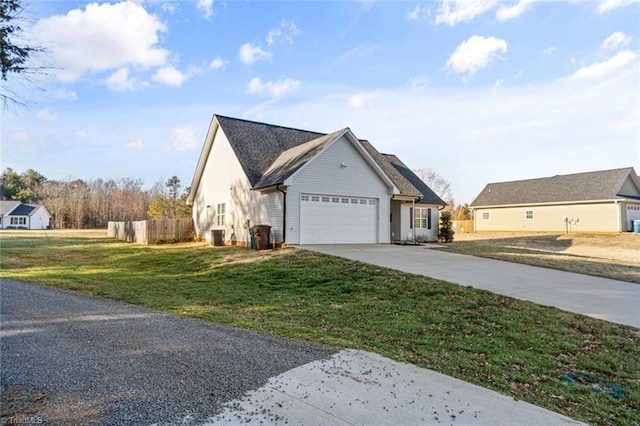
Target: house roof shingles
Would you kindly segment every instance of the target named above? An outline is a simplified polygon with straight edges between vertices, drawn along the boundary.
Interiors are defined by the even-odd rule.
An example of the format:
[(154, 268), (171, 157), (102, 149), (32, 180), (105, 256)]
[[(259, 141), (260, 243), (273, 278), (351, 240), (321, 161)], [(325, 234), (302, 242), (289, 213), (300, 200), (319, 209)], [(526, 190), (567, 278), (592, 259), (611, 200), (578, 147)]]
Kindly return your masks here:
[(620, 194), (619, 192), (629, 176), (636, 176), (632, 167), (616, 169), (572, 174), (516, 181), (493, 183), (488, 184), (470, 205), (471, 207), (509, 205), (520, 205), (544, 203), (571, 202), (602, 200), (610, 200), (624, 198), (637, 198), (632, 194)]
[(0, 200), (0, 215), (4, 215), (8, 213), (16, 207), (16, 206), (21, 203), (19, 201), (5, 200)]
[(323, 136), (324, 134), (245, 120), (216, 115), (217, 119), (234, 151), (251, 185), (255, 186), (280, 155), (290, 149)]
[(382, 154), (384, 158), (388, 160), (389, 162), (412, 186), (417, 189), (422, 196), (416, 203), (442, 205), (446, 205), (446, 202), (439, 197), (430, 187), (411, 170), (397, 157), (395, 155), (387, 154)]
[[(347, 129), (343, 129), (330, 134), (326, 134), (217, 115), (216, 118), (234, 151), (252, 187), (261, 188), (281, 183), (298, 170)], [(400, 191), (402, 195), (421, 197), (419, 202), (442, 205), (446, 204), (437, 195), (396, 157), (380, 154), (367, 140), (359, 141), (382, 170)]]
[(29, 216), (37, 207), (37, 206), (25, 204), (21, 204), (18, 206), (13, 210), (9, 213), (9, 216)]

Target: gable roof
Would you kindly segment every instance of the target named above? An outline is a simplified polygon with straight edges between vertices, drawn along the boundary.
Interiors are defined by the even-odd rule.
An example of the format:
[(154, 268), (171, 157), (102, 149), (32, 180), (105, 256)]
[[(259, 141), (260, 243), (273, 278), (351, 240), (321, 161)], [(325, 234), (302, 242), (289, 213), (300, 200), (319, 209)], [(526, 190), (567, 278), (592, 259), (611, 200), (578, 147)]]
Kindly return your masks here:
[[(221, 130), (225, 135), (253, 189), (269, 187), (284, 182), (335, 140), (345, 133), (351, 134), (353, 141), (360, 142), (358, 147), (380, 176), (403, 195), (431, 200), (433, 204), (445, 204), (416, 176), (411, 177), (421, 182), (421, 190), (417, 188), (386, 157), (381, 154), (367, 141), (356, 139), (348, 128), (329, 134), (303, 130), (218, 115), (213, 117), (193, 179), (188, 202), (192, 202), (206, 164), (216, 132)], [(405, 168), (404, 164), (397, 160)]]
[(284, 152), (305, 143), (326, 135), (321, 133), (307, 131), (251, 121), (215, 115), (215, 117), (223, 130), (243, 169), (253, 188), (280, 155)]
[(470, 205), (472, 207), (506, 205), (521, 205), (547, 203), (593, 201), (597, 200), (638, 199), (638, 194), (627, 194), (619, 193), (629, 178), (640, 192), (640, 182), (633, 168), (625, 168), (554, 176), (550, 177), (488, 184)]
[(442, 205), (446, 205), (446, 202), (427, 186), (425, 182), (421, 179), (411, 170), (397, 157), (395, 155), (387, 154), (382, 154), (389, 162), (400, 174), (405, 179), (415, 188), (417, 189), (422, 196), (416, 203)]
[(281, 183), (296, 172), (305, 164), (332, 142), (347, 131), (346, 128), (333, 133), (319, 137), (310, 141), (294, 147), (282, 152), (254, 186), (254, 188), (261, 188), (274, 185)]
[(20, 203), (19, 201), (1, 200), (0, 201), (0, 215), (4, 215), (12, 211), (15, 207), (19, 205)]
[(14, 209), (9, 213), (9, 216), (28, 216), (32, 214), (37, 208), (38, 206), (26, 204), (20, 204)]

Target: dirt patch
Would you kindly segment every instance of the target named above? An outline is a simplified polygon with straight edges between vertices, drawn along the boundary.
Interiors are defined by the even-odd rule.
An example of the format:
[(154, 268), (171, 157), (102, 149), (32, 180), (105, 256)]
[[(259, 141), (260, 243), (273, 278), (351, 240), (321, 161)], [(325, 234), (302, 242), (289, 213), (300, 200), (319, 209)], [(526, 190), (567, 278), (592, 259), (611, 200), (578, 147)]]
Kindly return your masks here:
[(552, 252), (560, 254), (567, 254), (607, 260), (617, 263), (635, 265), (640, 266), (640, 234), (629, 233), (615, 234), (575, 234), (541, 233), (493, 232), (477, 232), (479, 233), (455, 234), (455, 242), (476, 242), (495, 247), (511, 247)]

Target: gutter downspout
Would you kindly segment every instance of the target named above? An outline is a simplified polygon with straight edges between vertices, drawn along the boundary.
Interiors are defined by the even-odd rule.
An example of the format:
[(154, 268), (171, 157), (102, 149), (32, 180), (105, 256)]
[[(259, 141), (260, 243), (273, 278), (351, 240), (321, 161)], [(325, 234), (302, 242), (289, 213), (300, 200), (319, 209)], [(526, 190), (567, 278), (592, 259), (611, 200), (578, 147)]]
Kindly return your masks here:
[(286, 238), (286, 216), (287, 212), (286, 205), (287, 207), (286, 200), (286, 194), (287, 194), (286, 190), (283, 190), (279, 188), (280, 184), (276, 184), (276, 190), (282, 193), (283, 195), (283, 218), (282, 223), (283, 227), (282, 234), (282, 239), (281, 246), (285, 244)]
[(622, 213), (622, 206), (623, 205), (619, 204), (618, 200), (615, 200), (614, 202), (617, 208), (617, 225), (618, 231), (619, 233), (623, 232), (622, 227), (622, 217), (621, 219)]

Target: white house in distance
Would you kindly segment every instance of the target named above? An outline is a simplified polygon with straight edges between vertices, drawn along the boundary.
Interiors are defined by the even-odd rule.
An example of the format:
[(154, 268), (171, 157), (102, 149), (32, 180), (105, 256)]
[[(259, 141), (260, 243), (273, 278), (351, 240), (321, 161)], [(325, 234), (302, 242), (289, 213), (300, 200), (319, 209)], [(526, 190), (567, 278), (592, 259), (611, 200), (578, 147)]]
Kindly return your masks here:
[(640, 181), (633, 167), (554, 176), (550, 177), (488, 184), (470, 205), (473, 211), (474, 227), (475, 231), (524, 231), (579, 232), (624, 232), (633, 230), (632, 220), (640, 220)]
[(272, 241), (278, 244), (387, 243), (396, 240), (437, 240), (439, 211), (445, 204), (437, 195), (395, 156), (379, 153), (369, 142), (359, 139), (347, 128), (326, 134), (214, 115), (198, 162), (187, 201), (192, 205), (195, 232), (209, 241), (212, 230), (224, 230), (225, 243), (250, 244), (249, 226), (270, 224)]
[(48, 229), (51, 217), (44, 205), (24, 204), (18, 201), (8, 201), (2, 200), (0, 203), (0, 229), (30, 229), (34, 230), (39, 229)]

